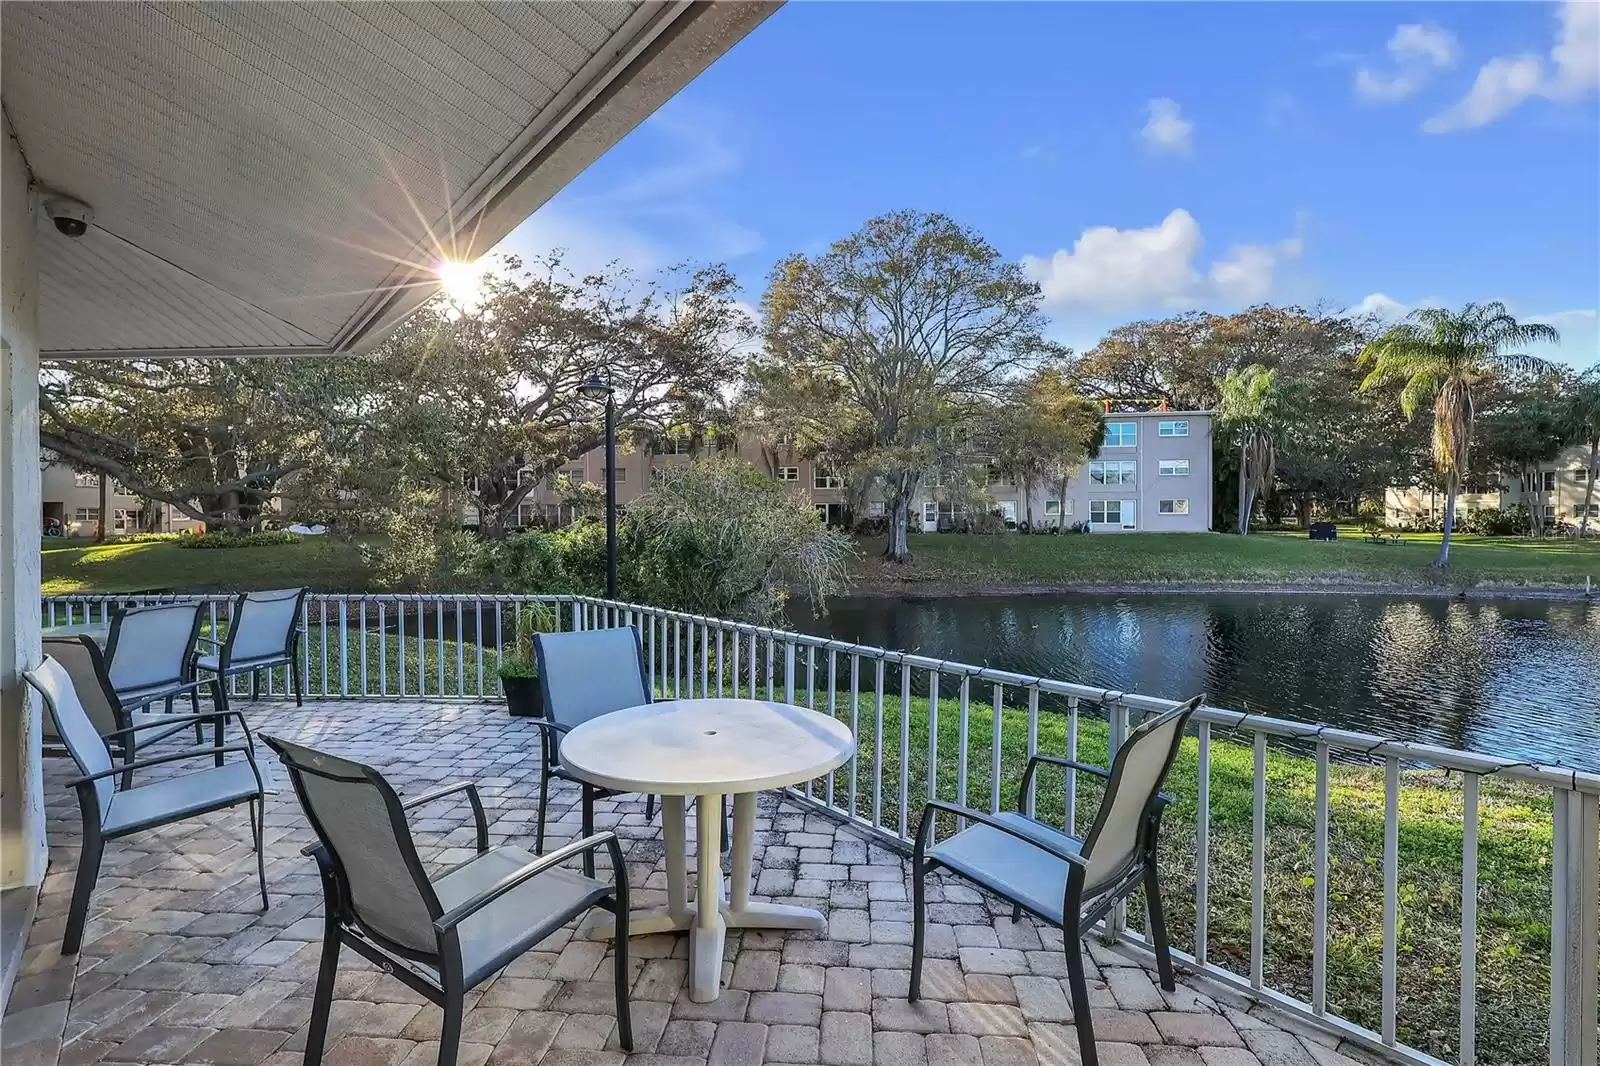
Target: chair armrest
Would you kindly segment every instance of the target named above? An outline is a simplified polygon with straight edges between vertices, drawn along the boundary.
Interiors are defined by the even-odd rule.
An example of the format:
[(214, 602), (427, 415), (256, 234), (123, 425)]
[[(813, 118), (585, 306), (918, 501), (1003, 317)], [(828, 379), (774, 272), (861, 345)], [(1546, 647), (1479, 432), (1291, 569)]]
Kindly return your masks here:
[(142, 723), (102, 734), (104, 738), (120, 737), (150, 728), (164, 728), (176, 725), (200, 722), (210, 722), (220, 718), (225, 719), (232, 718), (237, 720), (248, 729), (244, 716), (239, 710), (226, 710), (198, 714), (176, 715), (162, 715), (160, 721)]
[(485, 812), (475, 783), (468, 781), (462, 781), (440, 787), (410, 799), (402, 800), (401, 805), (403, 810), (410, 810), (458, 792), (466, 792), (475, 819), (477, 850), (481, 854), (489, 850), (488, 830)]
[(437, 934), (448, 933), (470, 916), (532, 878), (553, 868), (575, 856), (605, 846), (610, 852), (617, 895), (619, 931), (623, 929), (627, 920), (627, 873), (616, 833), (607, 831), (576, 841), (527, 864), (507, 875), (493, 885), (441, 915), (433, 924)]
[(220, 649), (224, 646), (224, 642), (204, 635), (199, 635), (196, 640)]
[(129, 771), (151, 767), (177, 761), (202, 757), (211, 758), (218, 754), (231, 752), (245, 754), (253, 768), (254, 764), (252, 749), (246, 745), (226, 745), (221, 747), (211, 746), (196, 747), (152, 758), (121, 764), (94, 774), (80, 776), (66, 781), (67, 786), (79, 786), (109, 777), (117, 776)]
[(1087, 868), (1087, 861), (1079, 854), (1052, 847), (1046, 842), (1030, 837), (988, 813), (940, 800), (929, 800), (925, 806), (915, 843), (915, 857), (919, 862), (926, 849), (928, 832), (931, 828), (934, 814), (938, 811), (944, 811), (979, 823), (1025, 842), (1072, 865)]
[(1109, 771), (1089, 764), (1082, 763), (1072, 759), (1039, 753), (1029, 757), (1019, 785), (1017, 808), (1020, 813), (1024, 811), (1030, 787), (1033, 780), (1037, 764), (1044, 763), (1089, 773), (1109, 780)]

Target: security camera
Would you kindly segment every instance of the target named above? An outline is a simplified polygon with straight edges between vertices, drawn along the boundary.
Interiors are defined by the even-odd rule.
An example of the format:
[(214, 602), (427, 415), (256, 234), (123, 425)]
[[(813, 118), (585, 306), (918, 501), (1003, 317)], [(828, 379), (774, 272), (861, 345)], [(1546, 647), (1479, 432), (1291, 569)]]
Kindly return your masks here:
[(85, 234), (94, 217), (93, 209), (89, 205), (69, 197), (55, 197), (45, 202), (44, 207), (59, 232), (70, 238), (80, 238)]

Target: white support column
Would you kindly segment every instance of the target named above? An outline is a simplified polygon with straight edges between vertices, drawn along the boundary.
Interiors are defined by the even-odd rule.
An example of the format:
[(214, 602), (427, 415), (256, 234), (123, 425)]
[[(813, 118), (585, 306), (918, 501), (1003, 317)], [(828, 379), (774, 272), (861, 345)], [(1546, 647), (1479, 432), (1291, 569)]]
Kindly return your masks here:
[(0, 550), (0, 888), (38, 885), (43, 879), (46, 859), (41, 762), (40, 704), (19, 674), (39, 661), (39, 630), (41, 497), (38, 434), (39, 401), (38, 273), (29, 171), (6, 120), (0, 180), (0, 358)]

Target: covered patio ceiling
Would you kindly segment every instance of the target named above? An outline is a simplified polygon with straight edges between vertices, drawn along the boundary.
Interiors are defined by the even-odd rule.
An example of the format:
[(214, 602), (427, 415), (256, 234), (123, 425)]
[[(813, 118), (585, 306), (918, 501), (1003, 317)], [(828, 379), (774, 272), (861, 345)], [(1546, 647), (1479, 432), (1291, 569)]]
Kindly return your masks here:
[(40, 347), (45, 357), (359, 354), (434, 292), (440, 258), (470, 259), (482, 254), (768, 15), (777, 3), (623, 2), (338, 4), (271, 2), (245, 4), (10, 2), (2, 12), (4, 109), (41, 201), (66, 195), (93, 208), (93, 223), (79, 239), (62, 235), (40, 219)]

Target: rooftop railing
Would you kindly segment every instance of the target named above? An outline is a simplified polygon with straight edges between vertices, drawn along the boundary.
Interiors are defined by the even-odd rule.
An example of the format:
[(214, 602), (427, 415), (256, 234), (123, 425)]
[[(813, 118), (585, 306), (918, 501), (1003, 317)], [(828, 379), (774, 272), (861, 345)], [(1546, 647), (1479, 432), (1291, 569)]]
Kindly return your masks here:
[[(1372, 1050), (1406, 1063), (1596, 1065), (1600, 959), (1600, 774), (1207, 706), (1198, 712), (1169, 787), (1178, 797), (1165, 823), (1162, 855), (1169, 928), (1189, 969)], [(925, 799), (940, 798), (995, 812), (1015, 804), (1072, 832), (1086, 829), (1097, 784), (1069, 770), (1016, 792), (1027, 756), (1042, 750), (1104, 764), (1142, 716), (1168, 709), (1173, 701), (763, 627), (581, 596), (457, 595), (313, 595), (305, 601), (302, 655), (308, 697), (477, 700), (499, 696), (496, 667), (532, 602), (548, 604), (564, 630), (630, 625), (640, 628), (648, 670), (661, 697), (747, 696), (803, 705), (848, 723), (859, 741), (856, 758), (792, 793), (892, 846), (907, 847)], [(65, 596), (44, 600), (44, 624), (106, 621), (118, 606), (170, 600), (169, 596)], [(1102, 932), (1109, 939), (1144, 945), (1142, 906), (1113, 913)], [(213, 632), (227, 625), (230, 597), (202, 596)], [(282, 671), (266, 677), (262, 698), (286, 695)]]

